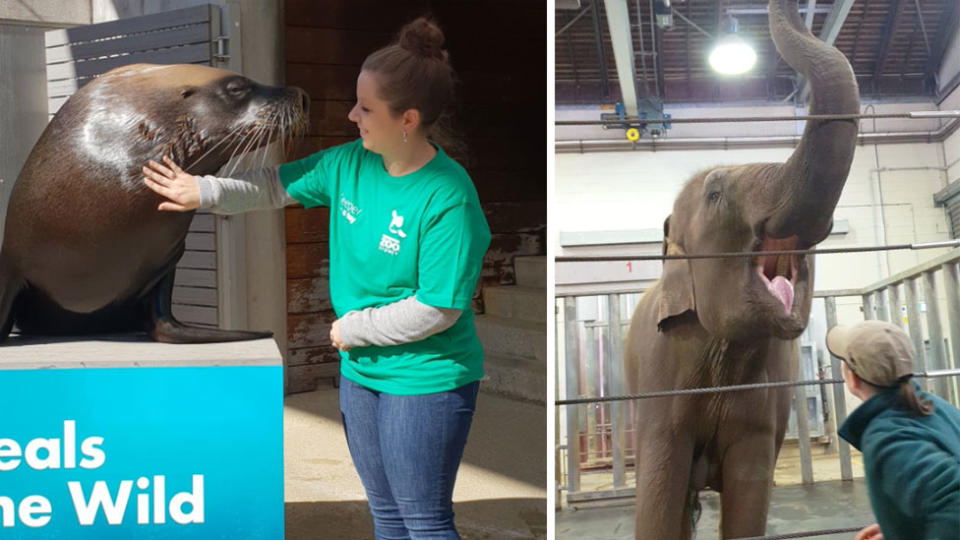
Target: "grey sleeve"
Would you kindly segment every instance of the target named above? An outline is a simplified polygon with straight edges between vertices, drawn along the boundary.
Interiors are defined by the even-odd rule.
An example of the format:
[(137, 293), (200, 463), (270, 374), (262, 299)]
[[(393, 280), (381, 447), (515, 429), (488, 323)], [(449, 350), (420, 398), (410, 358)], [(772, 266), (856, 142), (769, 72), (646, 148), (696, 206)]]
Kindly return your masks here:
[(430, 336), (441, 332), (452, 326), (462, 314), (462, 310), (456, 309), (438, 308), (424, 304), (413, 296), (384, 306), (349, 312), (340, 319), (339, 326), (340, 341), (347, 347), (376, 346), (389, 346), (420, 341)]
[(289, 196), (279, 178), (278, 167), (275, 166), (236, 173), (233, 178), (223, 178), (210, 175), (197, 176), (200, 199), (200, 208), (207, 208), (218, 214), (236, 214), (254, 210), (281, 208), (296, 201)]

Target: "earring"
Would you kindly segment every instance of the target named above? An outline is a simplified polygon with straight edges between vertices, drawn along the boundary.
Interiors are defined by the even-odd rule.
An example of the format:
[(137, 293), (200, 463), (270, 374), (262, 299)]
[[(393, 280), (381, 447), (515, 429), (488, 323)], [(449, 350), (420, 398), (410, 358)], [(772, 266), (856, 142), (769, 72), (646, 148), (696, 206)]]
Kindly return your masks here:
[(407, 141), (407, 134), (406, 130), (402, 130), (402, 137), (403, 143), (406, 143)]

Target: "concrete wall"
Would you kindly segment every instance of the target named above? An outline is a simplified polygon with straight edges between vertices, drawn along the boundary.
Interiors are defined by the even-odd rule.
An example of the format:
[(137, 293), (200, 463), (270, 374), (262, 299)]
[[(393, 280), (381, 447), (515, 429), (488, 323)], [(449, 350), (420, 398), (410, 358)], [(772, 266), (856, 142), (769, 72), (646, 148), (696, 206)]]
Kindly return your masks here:
[[(6, 207), (13, 185), (28, 155), (47, 123), (46, 81), (44, 66), (44, 32), (51, 29), (89, 23), (91, 19), (90, 1), (61, 2), (21, 1), (1, 1), (0, 6), (0, 217), (5, 215)], [(0, 218), (0, 239), (4, 221)]]
[[(8, 201), (15, 181), (33, 146), (45, 128), (47, 121), (46, 79), (44, 65), (44, 27), (0, 22), (0, 216), (5, 216)], [(0, 220), (0, 239), (3, 233), (4, 220)]]

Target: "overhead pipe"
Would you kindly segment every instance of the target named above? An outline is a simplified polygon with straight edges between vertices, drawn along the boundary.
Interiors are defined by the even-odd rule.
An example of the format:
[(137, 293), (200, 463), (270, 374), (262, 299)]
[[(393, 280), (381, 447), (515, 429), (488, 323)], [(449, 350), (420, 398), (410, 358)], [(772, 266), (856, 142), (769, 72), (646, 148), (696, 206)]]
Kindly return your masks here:
[[(678, 138), (665, 138), (632, 142), (624, 139), (556, 140), (555, 145), (555, 153), (578, 153), (628, 151), (641, 150), (652, 151), (665, 150), (699, 150), (777, 147), (792, 147), (800, 143), (801, 135), (787, 136)], [(960, 120), (954, 120), (935, 131), (910, 132), (860, 133), (857, 140), (859, 145), (884, 144), (936, 143), (942, 142), (960, 128)]]
[[(903, 113), (857, 114), (805, 115), (714, 117), (671, 118), (668, 122), (677, 124), (690, 123), (731, 123), (754, 122), (786, 122), (814, 120), (842, 120), (897, 119), (943, 119), (960, 118), (960, 110), (937, 110), (935, 111), (915, 111)], [(555, 126), (572, 126), (595, 125), (620, 126), (627, 124), (639, 124), (648, 123), (652, 120), (645, 118), (628, 116), (622, 119), (612, 120), (555, 120)]]

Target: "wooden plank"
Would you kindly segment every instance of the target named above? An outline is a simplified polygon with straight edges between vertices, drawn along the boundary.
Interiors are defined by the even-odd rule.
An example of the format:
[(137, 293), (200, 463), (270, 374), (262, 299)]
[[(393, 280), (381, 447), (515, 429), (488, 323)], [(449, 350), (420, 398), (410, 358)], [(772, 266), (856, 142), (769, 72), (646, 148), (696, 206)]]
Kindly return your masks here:
[(287, 307), (288, 313), (295, 313), (299, 314), (329, 311), (333, 310), (330, 298), (328, 278), (314, 278), (312, 279), (288, 279), (287, 284)]
[[(521, 67), (511, 71), (474, 69), (468, 66), (457, 69), (457, 75), (461, 83), (458, 89), (459, 102), (466, 104), (511, 104), (518, 105), (523, 104), (541, 107), (546, 100), (546, 86), (542, 82), (545, 78), (545, 71), (539, 74), (539, 82), (537, 82), (537, 69), (532, 75), (520, 71)], [(463, 65), (458, 62), (457, 66)]]
[(201, 269), (216, 269), (216, 257), (214, 252), (186, 251), (178, 264), (178, 268)]
[(339, 376), (339, 363), (328, 363), (324, 364), (306, 365), (292, 366), (287, 368), (287, 380), (286, 393), (289, 394), (312, 391), (317, 389), (322, 384), (330, 384), (332, 380)]
[[(502, 137), (508, 134), (516, 134), (518, 127), (536, 126), (545, 125), (547, 120), (546, 110), (542, 107), (519, 107), (512, 104), (492, 103), (465, 105), (453, 121), (460, 133), (467, 134), (471, 137)], [(525, 132), (521, 134), (533, 141), (533, 136), (527, 137)]]
[(528, 180), (540, 186), (545, 195), (546, 189), (546, 161), (543, 156), (546, 155), (546, 142), (543, 136), (520, 135), (512, 136), (506, 135), (499, 137), (466, 137), (462, 140), (467, 144), (468, 158), (465, 166), (469, 172), (475, 169), (494, 170), (521, 170), (540, 173), (542, 176)]
[(536, 201), (534, 202), (491, 202), (482, 204), (485, 217), (492, 233), (518, 233), (522, 232), (539, 233), (543, 231), (546, 226), (546, 220), (547, 214), (546, 201)]
[(208, 22), (211, 20), (211, 9), (219, 9), (218, 6), (201, 5), (193, 7), (163, 12), (144, 16), (128, 18), (96, 24), (46, 32), (45, 37), (46, 47), (53, 47), (70, 43), (76, 43), (123, 35), (127, 35), (165, 28)]
[(546, 200), (546, 165), (542, 164), (539, 170), (534, 170), (527, 172), (520, 170), (510, 171), (469, 168), (468, 172), (476, 187), (482, 204), (486, 206), (489, 202), (500, 201), (529, 202)]
[(211, 57), (210, 43), (201, 43), (154, 51), (141, 52), (99, 60), (94, 60), (75, 63), (68, 63), (49, 65), (47, 69), (47, 79), (52, 80), (85, 77), (103, 74), (112, 69), (127, 65), (139, 63), (167, 64), (205, 62), (209, 62)]
[(356, 83), (359, 72), (359, 66), (322, 65), (286, 62), (286, 84), (300, 87), (309, 94), (312, 100), (331, 100), (350, 101), (356, 99)]
[(329, 336), (330, 326), (336, 320), (336, 316), (333, 312), (302, 314), (288, 314), (288, 347), (294, 348), (299, 347), (322, 346), (330, 346)]
[(175, 286), (173, 292), (173, 302), (177, 304), (185, 304), (199, 306), (218, 307), (218, 298), (217, 289), (213, 288), (207, 288), (180, 286)]
[(287, 279), (325, 277), (329, 275), (329, 248), (327, 243), (307, 244), (291, 244), (287, 243)]
[(339, 363), (340, 357), (339, 353), (331, 347), (309, 347), (307, 348), (297, 348), (288, 350), (287, 366), (294, 366), (310, 364), (320, 364)]
[[(47, 88), (48, 99), (68, 97), (94, 79), (90, 77), (79, 79), (64, 79), (56, 81), (48, 81)], [(62, 100), (57, 102), (62, 105)]]
[(321, 137), (304, 137), (298, 145), (293, 159), (298, 159), (309, 155), (326, 148), (354, 141), (358, 137), (334, 136), (325, 136)]
[(337, 136), (354, 137), (358, 136), (358, 130), (356, 124), (349, 120), (347, 116), (356, 101), (336, 101), (326, 100), (324, 101), (311, 101), (308, 135), (313, 136)]
[(325, 207), (306, 209), (302, 207), (286, 208), (285, 214), (286, 222), (286, 239), (288, 243), (308, 243), (327, 242), (329, 238), (330, 209)]
[(131, 35), (124, 37), (80, 44), (73, 44), (47, 48), (46, 61), (48, 65), (63, 62), (70, 62), (127, 53), (172, 47), (195, 43), (209, 43), (211, 34), (209, 22), (185, 27), (159, 31), (145, 34)]
[(367, 56), (377, 49), (390, 43), (393, 36), (393, 32), (369, 32), (323, 28), (287, 27), (285, 32), (286, 62), (356, 66), (359, 74), (359, 67)]
[(215, 232), (216, 228), (215, 222), (216, 218), (213, 214), (196, 214), (191, 222), (189, 229), (190, 232)]
[(185, 305), (183, 304), (172, 304), (173, 315), (182, 322), (202, 324), (216, 327), (217, 323), (217, 309), (209, 307)]
[(286, 0), (284, 4), (285, 24), (289, 26), (298, 26), (375, 31), (392, 34), (399, 31), (400, 25), (418, 15), (429, 11), (430, 2), (424, 0), (397, 2), (384, 2), (380, 0), (352, 0), (348, 2), (327, 2), (319, 3), (314, 0)]
[(540, 88), (545, 90), (547, 29), (543, 19), (547, 16), (545, 3), (533, 9), (517, 9), (510, 7), (508, 16), (496, 16), (502, 8), (489, 3), (435, 2), (431, 4), (432, 12), (441, 23), (448, 39), (447, 46), (454, 66), (486, 67), (493, 71), (509, 70), (513, 66), (522, 66), (527, 70), (537, 74)]
[(189, 232), (186, 237), (185, 241), (186, 249), (189, 251), (216, 251), (216, 237), (215, 233), (195, 232)]
[(175, 286), (207, 287), (211, 288), (215, 288), (217, 284), (217, 275), (215, 270), (207, 270), (182, 268), (178, 266), (175, 275)]

